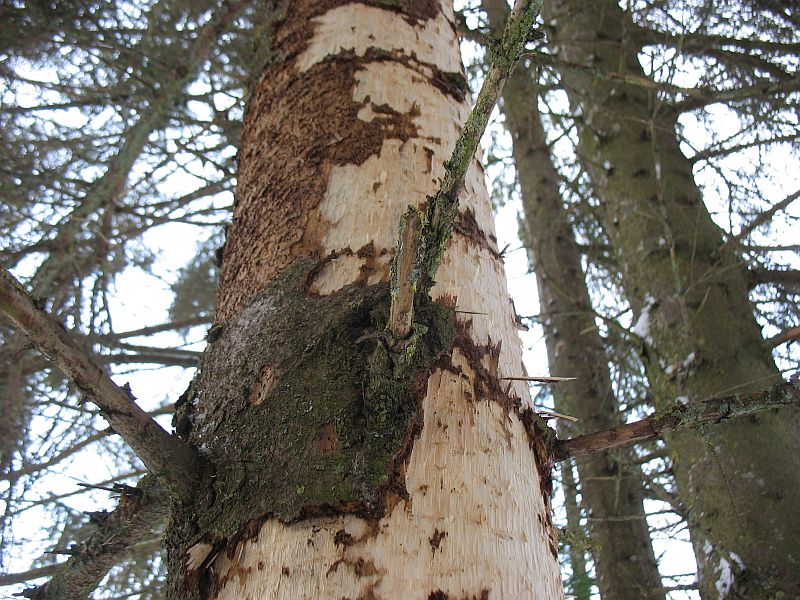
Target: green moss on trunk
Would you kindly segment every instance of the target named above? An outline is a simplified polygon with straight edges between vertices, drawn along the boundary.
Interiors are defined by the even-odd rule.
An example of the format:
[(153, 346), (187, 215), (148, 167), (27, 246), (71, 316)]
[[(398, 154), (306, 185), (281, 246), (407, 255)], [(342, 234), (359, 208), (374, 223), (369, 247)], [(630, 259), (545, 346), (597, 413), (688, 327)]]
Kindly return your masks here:
[(205, 456), (207, 467), (194, 502), (175, 511), (170, 537), (172, 574), (182, 572), (176, 561), (183, 560), (187, 548), (200, 541), (220, 546), (242, 537), (245, 526), (272, 516), (286, 522), (317, 514), (348, 512), (380, 516), (386, 489), (404, 494), (403, 482), (394, 475), (396, 456), (411, 444), (410, 426), (434, 358), (452, 345), (453, 310), (428, 302), (417, 308), (414, 333), (403, 348), (388, 350), (383, 339), (389, 304), (389, 286), (349, 286), (328, 296), (314, 296), (306, 289), (315, 264), (300, 260), (267, 287), (239, 314), (224, 325), (205, 353), (198, 376), (183, 399), (176, 418), (177, 429)]

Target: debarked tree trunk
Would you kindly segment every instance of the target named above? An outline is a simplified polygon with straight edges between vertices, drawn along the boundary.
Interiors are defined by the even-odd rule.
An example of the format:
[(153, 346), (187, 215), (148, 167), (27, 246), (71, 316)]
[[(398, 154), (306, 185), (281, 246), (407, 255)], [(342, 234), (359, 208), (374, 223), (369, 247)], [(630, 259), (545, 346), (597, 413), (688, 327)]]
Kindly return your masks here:
[(545, 461), (545, 431), (531, 409), (526, 384), (500, 380), (523, 373), (522, 358), (493, 229), (491, 209), (478, 160), (473, 160), (462, 194), (459, 223), (439, 269), (431, 301), (420, 300), (412, 330), (401, 351), (387, 349), (384, 332), (389, 312), (390, 263), (402, 213), (409, 204), (421, 207), (435, 190), (469, 107), (451, 6), (434, 0), (413, 2), (297, 0), (272, 13), (268, 48), (256, 54), (268, 60), (253, 84), (244, 123), (236, 204), (223, 256), (219, 309), (199, 374), (181, 401), (175, 424), (182, 437), (198, 448), (206, 462), (194, 500), (175, 507), (168, 537), (171, 596), (178, 598), (560, 598), (562, 594), (549, 506), (549, 474)]

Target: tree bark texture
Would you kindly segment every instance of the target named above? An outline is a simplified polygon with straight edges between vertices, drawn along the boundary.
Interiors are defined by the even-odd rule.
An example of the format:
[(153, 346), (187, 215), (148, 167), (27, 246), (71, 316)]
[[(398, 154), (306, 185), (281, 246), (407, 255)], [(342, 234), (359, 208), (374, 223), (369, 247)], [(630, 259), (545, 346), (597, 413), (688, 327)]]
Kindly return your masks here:
[[(748, 298), (745, 266), (723, 243), (722, 231), (712, 221), (693, 178), (690, 162), (681, 153), (675, 133), (675, 115), (648, 89), (593, 75), (591, 68), (645, 76), (637, 58), (638, 46), (629, 43), (628, 34), (633, 24), (614, 1), (559, 0), (548, 5), (545, 19), (554, 25), (551, 40), (560, 60), (577, 65), (577, 69), (563, 68), (561, 76), (579, 120), (579, 156), (601, 201), (600, 215), (616, 253), (626, 291), (637, 318), (634, 330), (642, 339), (642, 351), (657, 408), (667, 407), (678, 398), (691, 402), (711, 397), (768, 388), (780, 378), (761, 336)], [(795, 509), (800, 501), (800, 419), (796, 409), (785, 409), (695, 432), (675, 433), (667, 438), (681, 497), (688, 507), (699, 566), (701, 593), (714, 598), (773, 598), (779, 591), (790, 597), (800, 594), (800, 542), (790, 531), (800, 530), (800, 513)]]
[[(195, 501), (176, 508), (168, 536), (171, 595), (183, 598), (560, 598), (562, 594), (549, 507), (544, 431), (532, 411), (525, 383), (500, 384), (499, 377), (519, 375), (523, 368), (481, 167), (473, 158), (461, 196), (459, 221), (428, 301), (419, 300), (404, 356), (388, 353), (382, 340), (389, 314), (389, 261), (396, 245), (400, 217), (410, 203), (421, 208), (436, 188), (468, 110), (468, 96), (451, 7), (442, 2), (299, 0), (285, 4), (273, 24), (267, 64), (251, 90), (240, 149), (237, 200), (224, 252), (218, 314), (197, 379), (181, 400), (176, 420), (178, 432), (201, 450), (206, 465)], [(488, 315), (459, 317), (454, 306)]]
[[(553, 388), (555, 410), (579, 418), (577, 424), (562, 424), (559, 428), (562, 434), (574, 435), (579, 429), (589, 432), (618, 425), (621, 421), (602, 342), (595, 324), (578, 247), (564, 208), (558, 185), (558, 176), (549, 153), (537, 106), (538, 91), (530, 71), (521, 66), (512, 75), (504, 90), (502, 108), (511, 137), (523, 204), (523, 218), (520, 229), (521, 237), (528, 251), (537, 280), (550, 373), (575, 377), (575, 381), (562, 382)], [(642, 503), (643, 491), (641, 475), (628, 449), (611, 449), (576, 461), (583, 502), (589, 514), (591, 535), (602, 550), (595, 555), (597, 582), (602, 598), (664, 600), (660, 579)], [(504, 2), (485, 1), (492, 30), (500, 25), (507, 10)]]

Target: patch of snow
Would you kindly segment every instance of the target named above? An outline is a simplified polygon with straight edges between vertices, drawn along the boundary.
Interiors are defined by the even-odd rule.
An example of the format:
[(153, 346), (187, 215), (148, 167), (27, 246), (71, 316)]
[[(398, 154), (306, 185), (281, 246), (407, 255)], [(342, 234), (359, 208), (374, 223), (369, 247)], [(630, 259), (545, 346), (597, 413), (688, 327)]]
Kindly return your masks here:
[(720, 556), (719, 563), (715, 571), (719, 573), (719, 577), (715, 583), (715, 587), (718, 593), (719, 600), (724, 600), (726, 597), (728, 592), (732, 589), (734, 581), (734, 576), (729, 562), (724, 558)]
[[(732, 589), (735, 577), (730, 562), (721, 556), (719, 563), (715, 570), (720, 575), (715, 583), (715, 587), (719, 595), (719, 600), (724, 600), (727, 596), (728, 592)], [(744, 564), (741, 558), (735, 552), (730, 552), (729, 556), (733, 561), (740, 572), (744, 570)]]
[(637, 320), (633, 328), (633, 333), (645, 340), (648, 344), (652, 344), (652, 337), (649, 336), (650, 322), (650, 311), (656, 303), (656, 301), (654, 297), (648, 294), (645, 299), (645, 305)]

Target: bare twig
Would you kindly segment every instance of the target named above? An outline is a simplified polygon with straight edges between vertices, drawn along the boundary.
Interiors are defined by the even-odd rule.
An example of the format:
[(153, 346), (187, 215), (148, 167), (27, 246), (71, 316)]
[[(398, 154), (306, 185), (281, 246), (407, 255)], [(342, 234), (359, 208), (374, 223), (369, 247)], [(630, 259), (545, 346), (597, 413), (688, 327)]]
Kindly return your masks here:
[(786, 209), (789, 205), (800, 197), (800, 189), (799, 189), (757, 216), (746, 225), (742, 227), (741, 231), (726, 242), (726, 245), (736, 244), (750, 235), (754, 230), (770, 221), (775, 214), (779, 211)]
[(161, 428), (158, 423), (136, 404), (129, 388), (117, 386), (110, 378), (62, 326), (36, 305), (33, 299), (22, 286), (4, 267), (0, 266), (0, 308), (31, 340), (44, 355), (54, 362), (101, 411), (112, 427), (128, 444), (152, 473), (160, 477), (171, 492), (183, 499), (191, 497), (196, 478), (198, 458), (193, 449)]

